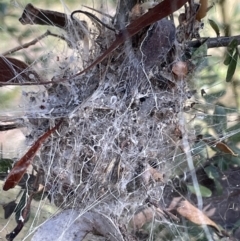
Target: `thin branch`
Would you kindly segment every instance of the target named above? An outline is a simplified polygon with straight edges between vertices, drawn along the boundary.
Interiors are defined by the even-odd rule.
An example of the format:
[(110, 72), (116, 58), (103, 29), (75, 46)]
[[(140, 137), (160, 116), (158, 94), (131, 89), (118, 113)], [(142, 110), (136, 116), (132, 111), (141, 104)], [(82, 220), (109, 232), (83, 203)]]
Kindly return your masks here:
[[(238, 43), (239, 46), (240, 44), (240, 35), (236, 35), (238, 36), (226, 37), (222, 37), (208, 38), (207, 42), (206, 40), (207, 46), (209, 48), (213, 48), (224, 47), (228, 46), (230, 42), (234, 39), (237, 39)], [(202, 38), (204, 39), (192, 41), (187, 43), (188, 47), (192, 47), (196, 48), (201, 46), (201, 45), (206, 39), (207, 38)]]
[(18, 51), (22, 49), (27, 48), (31, 46), (36, 44), (38, 42), (44, 38), (48, 36), (51, 36), (56, 37), (67, 42), (67, 43), (69, 42), (65, 37), (55, 34), (51, 33), (48, 29), (46, 32), (33, 40), (20, 46), (14, 48), (3, 53), (1, 54), (4, 56), (9, 55)]
[(29, 42), (24, 44), (21, 46), (16, 47), (1, 54), (5, 56), (8, 55), (9, 55), (18, 51), (22, 49), (27, 48), (32, 45), (34, 45), (39, 41), (44, 38), (48, 36), (50, 32), (48, 31), (45, 32), (45, 33), (40, 36)]
[(114, 32), (116, 32), (116, 30), (103, 22), (97, 17), (91, 13), (85, 11), (79, 10), (75, 10), (77, 11), (73, 11), (71, 14), (71, 19), (74, 20), (74, 19), (73, 15), (77, 13), (82, 13), (84, 14), (94, 21), (101, 24), (102, 25), (110, 30)]
[(110, 15), (96, 9), (89, 7), (85, 5), (81, 5), (84, 7), (94, 11), (100, 14), (109, 18), (113, 21), (114, 19), (115, 18)]

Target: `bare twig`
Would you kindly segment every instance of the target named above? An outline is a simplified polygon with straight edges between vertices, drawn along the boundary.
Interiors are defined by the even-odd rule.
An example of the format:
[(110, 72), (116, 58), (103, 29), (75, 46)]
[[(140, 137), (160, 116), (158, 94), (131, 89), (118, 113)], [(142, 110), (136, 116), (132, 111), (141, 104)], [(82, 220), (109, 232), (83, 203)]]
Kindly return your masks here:
[[(237, 39), (238, 43), (239, 46), (240, 44), (240, 35), (236, 35), (238, 36), (226, 37), (222, 37), (208, 38), (207, 42), (206, 40), (207, 46), (209, 48), (226, 47), (233, 39)], [(196, 47), (196, 48), (200, 46), (206, 39), (207, 38), (203, 38), (201, 41), (199, 40), (192, 41), (187, 43), (188, 47)]]
[[(27, 48), (31, 46), (36, 44), (38, 42), (44, 38), (48, 36), (51, 36), (56, 37), (67, 42), (68, 44), (68, 40), (63, 36), (62, 36), (52, 33), (48, 30), (46, 32), (33, 40), (20, 46), (14, 48), (3, 53), (1, 54), (4, 56), (9, 55), (18, 51), (22, 49)], [(20, 82), (19, 84), (21, 85)]]
[(84, 14), (94, 21), (97, 21), (95, 22), (99, 23), (110, 30), (114, 32), (116, 32), (116, 30), (103, 22), (97, 17), (91, 13), (85, 11), (79, 10), (75, 10), (77, 11), (73, 11), (71, 14), (71, 19), (74, 20), (74, 19), (73, 15), (77, 13), (82, 13)]
[(96, 9), (89, 7), (85, 5), (81, 5), (84, 7), (94, 11), (100, 14), (109, 18), (113, 21), (115, 19), (110, 15)]
[(35, 45), (37, 42), (46, 37), (49, 35), (50, 31), (46, 31), (45, 33), (31, 41), (20, 46), (14, 48), (3, 53), (1, 54), (5, 56), (8, 55), (9, 55), (18, 51), (22, 49), (27, 48), (32, 45)]

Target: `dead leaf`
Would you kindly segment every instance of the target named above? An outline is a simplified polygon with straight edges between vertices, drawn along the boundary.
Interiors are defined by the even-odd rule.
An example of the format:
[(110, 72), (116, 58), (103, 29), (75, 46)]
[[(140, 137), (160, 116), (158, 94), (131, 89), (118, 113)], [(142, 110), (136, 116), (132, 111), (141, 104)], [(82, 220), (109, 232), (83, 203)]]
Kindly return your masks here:
[(143, 54), (144, 58), (144, 65), (150, 67), (156, 64), (156, 63), (166, 61), (166, 56), (173, 46), (176, 34), (176, 29), (173, 23), (169, 20), (165, 18), (156, 22), (153, 26), (149, 28), (147, 34), (143, 34), (142, 38), (144, 39), (143, 41), (139, 41), (141, 46), (138, 47), (141, 49), (140, 53), (141, 59)]
[(163, 182), (164, 180), (164, 174), (159, 171), (158, 169), (154, 168), (149, 165), (148, 164), (147, 171), (149, 171), (149, 172), (154, 180), (157, 182)]
[[(36, 24), (37, 25), (45, 25), (57, 27), (62, 29), (66, 31), (67, 35), (73, 37), (73, 31), (75, 34), (77, 29), (77, 38), (76, 43), (79, 38), (85, 42), (87, 41), (87, 45), (89, 40), (87, 34), (88, 36), (88, 29), (87, 22), (85, 21), (81, 21), (75, 18), (70, 21), (68, 15), (60, 12), (42, 9), (40, 9), (34, 6), (30, 3), (28, 4), (27, 4), (19, 20), (23, 25), (29, 24), (32, 25)], [(72, 47), (74, 46), (70, 46), (68, 47)]]
[(7, 82), (9, 81), (19, 83), (26, 81), (32, 82), (36, 81), (37, 82), (42, 82), (40, 76), (30, 67), (25, 63), (17, 59), (3, 56), (1, 56), (0, 59), (0, 82)]
[(221, 233), (221, 231), (218, 225), (204, 214), (203, 212), (194, 206), (188, 201), (187, 200), (180, 197), (178, 197), (173, 200), (169, 207), (170, 210), (174, 210), (175, 209), (181, 216), (198, 225), (206, 225), (210, 226), (214, 228), (220, 233)]
[(236, 154), (233, 152), (234, 151), (230, 149), (226, 144), (222, 142), (218, 142), (216, 145), (216, 148), (223, 152), (227, 154), (230, 154), (234, 156), (238, 156), (238, 154)]
[(134, 230), (138, 230), (139, 229), (145, 224), (149, 222), (153, 219), (155, 213), (152, 207), (147, 207), (137, 212), (131, 220), (130, 222), (130, 226), (133, 227)]
[(236, 157), (237, 156), (239, 155), (235, 153), (234, 152), (229, 146), (228, 146), (224, 143), (219, 141), (219, 142), (216, 140), (217, 141), (213, 140), (215, 141), (204, 139), (202, 139), (203, 141), (209, 145), (214, 147), (221, 151), (222, 152), (226, 153), (227, 154), (231, 154), (231, 155)]
[(6, 191), (10, 189), (15, 187), (19, 182), (23, 176), (26, 171), (28, 167), (31, 163), (34, 157), (39, 149), (43, 143), (52, 133), (56, 131), (62, 122), (64, 120), (60, 120), (60, 121), (54, 128), (50, 129), (41, 136), (27, 152), (13, 167), (9, 174), (8, 175), (6, 180), (3, 186), (3, 190)]
[(200, 3), (200, 7), (198, 11), (196, 16), (196, 20), (201, 21), (201, 19), (202, 19), (206, 16), (208, 9), (208, 0), (200, 0), (199, 3)]
[(161, 218), (165, 216), (164, 212), (159, 208), (157, 208), (153, 206), (149, 207), (144, 207), (138, 210), (134, 215), (129, 224), (130, 224), (130, 228), (131, 226), (134, 230), (138, 230), (142, 228), (142, 226), (149, 222), (150, 222), (155, 218), (153, 217), (160, 218)]

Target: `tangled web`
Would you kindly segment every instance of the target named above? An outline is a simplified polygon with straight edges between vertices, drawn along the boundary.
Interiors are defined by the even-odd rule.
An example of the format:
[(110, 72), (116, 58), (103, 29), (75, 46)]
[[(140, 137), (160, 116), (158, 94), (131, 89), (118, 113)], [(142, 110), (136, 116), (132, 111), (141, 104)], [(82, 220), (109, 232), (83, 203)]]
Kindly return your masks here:
[[(162, 186), (174, 155), (175, 149), (171, 137), (177, 127), (177, 114), (182, 108), (182, 102), (187, 97), (184, 90), (185, 84), (181, 79), (172, 91), (171, 84), (174, 80), (162, 77), (160, 71), (162, 62), (154, 63), (159, 59), (165, 62), (169, 61), (166, 54), (171, 50), (176, 30), (170, 20), (161, 20), (153, 29), (149, 29), (147, 35), (141, 44), (139, 48), (133, 49), (129, 40), (106, 60), (83, 76), (76, 77), (66, 82), (54, 84), (38, 94), (45, 96), (40, 106), (43, 110), (28, 118), (28, 127), (31, 131), (31, 138), (37, 139), (42, 131), (57, 122), (57, 118), (61, 117), (65, 119), (57, 131), (44, 145), (33, 164), (44, 170), (45, 179), (45, 185), (52, 201), (62, 208), (72, 208), (84, 210), (97, 210), (113, 217), (123, 225), (128, 222), (138, 207), (149, 197), (158, 200), (161, 195)], [(58, 71), (58, 77), (70, 76), (80, 71), (82, 66), (77, 64), (79, 56), (77, 52), (72, 64), (62, 72)], [(93, 60), (108, 44), (103, 41), (94, 45), (90, 51)], [(159, 50), (153, 52), (148, 47), (147, 41), (154, 41), (161, 35), (165, 37), (157, 43)], [(156, 28), (158, 36), (152, 35)], [(105, 30), (110, 37), (113, 33)], [(100, 40), (92, 39), (95, 43)]]
[[(40, 150), (31, 162), (34, 170), (40, 178), (39, 182), (42, 186), (40, 201), (46, 197), (61, 210), (67, 210), (64, 216), (56, 220), (58, 226), (64, 225), (61, 220), (70, 220), (68, 234), (72, 232), (75, 239), (63, 233), (54, 237), (48, 229), (49, 240), (80, 240), (86, 235), (86, 231), (77, 229), (78, 237), (71, 222), (81, 216), (81, 225), (87, 225), (86, 229), (96, 230), (108, 240), (139, 240), (141, 235), (131, 231), (141, 228), (145, 221), (136, 218), (143, 208), (147, 217), (148, 207), (155, 208), (156, 216), (167, 223), (166, 216), (171, 214), (163, 211), (164, 201), (163, 190), (170, 186), (169, 181), (179, 165), (185, 173), (193, 165), (189, 141), (196, 133), (190, 133), (183, 114), (186, 102), (196, 93), (192, 90), (191, 79), (197, 67), (185, 56), (189, 49), (186, 43), (194, 38), (200, 38), (198, 31), (202, 27), (199, 21), (190, 21), (197, 13), (189, 11), (190, 6), (185, 8), (185, 19), (175, 26), (172, 20), (164, 18), (143, 29), (136, 35), (126, 40), (99, 63), (82, 75), (76, 75), (92, 63), (99, 56), (104, 53), (118, 35), (117, 28), (131, 23), (158, 3), (136, 5), (132, 2), (126, 5), (130, 10), (126, 16), (117, 13), (114, 21), (106, 20), (104, 25), (90, 15), (90, 21), (80, 21), (77, 14), (67, 16), (67, 23), (62, 30), (64, 34), (59, 34), (57, 42), (64, 42), (61, 47), (48, 53), (48, 66), (45, 66), (47, 73), (41, 74), (37, 71), (21, 73), (13, 80), (24, 84), (25, 78), (43, 82), (52, 78), (52, 84), (43, 84), (33, 91), (23, 91), (23, 98), (25, 98), (24, 117), (14, 120), (16, 125), (27, 127), (26, 144), (31, 145), (47, 130), (61, 121), (59, 128), (44, 142)], [(37, 9), (45, 18), (46, 24), (61, 28), (49, 18), (48, 12), (28, 4), (30, 10), (26, 7), (20, 20), (24, 24), (40, 24), (33, 21), (32, 9)], [(41, 240), (43, 233), (41, 227), (32, 240)], [(25, 188), (30, 189), (34, 182), (28, 176)], [(143, 240), (153, 239), (151, 231)], [(37, 60), (36, 67), (42, 64)], [(116, 30), (108, 29), (105, 24)], [(89, 223), (94, 223), (91, 228)], [(195, 185), (199, 184), (195, 179)], [(120, 2), (118, 8), (122, 7)]]

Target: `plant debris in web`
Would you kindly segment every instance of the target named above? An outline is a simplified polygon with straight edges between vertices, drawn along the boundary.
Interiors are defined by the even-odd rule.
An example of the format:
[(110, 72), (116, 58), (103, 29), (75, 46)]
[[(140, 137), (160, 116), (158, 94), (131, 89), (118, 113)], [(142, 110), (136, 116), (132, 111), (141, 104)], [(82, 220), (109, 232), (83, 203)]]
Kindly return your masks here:
[[(193, 39), (201, 40), (200, 31), (203, 27), (201, 20), (206, 14), (198, 15), (199, 11), (203, 11), (200, 4), (185, 0), (166, 0), (159, 3), (140, 4), (135, 1), (119, 1), (118, 9), (127, 8), (126, 16), (116, 13), (115, 18), (110, 18), (106, 24), (102, 24), (89, 14), (90, 24), (80, 19), (82, 15), (76, 11), (73, 15), (38, 8), (28, 3), (20, 19), (21, 24), (54, 26), (60, 28), (62, 34), (47, 34), (43, 36), (57, 37), (59, 41), (64, 40), (67, 48), (71, 49), (70, 55), (63, 56), (59, 54), (55, 55), (56, 62), (52, 72), (44, 77), (26, 64), (14, 58), (2, 56), (0, 60), (1, 84), (38, 84), (43, 86), (38, 91), (26, 92), (27, 104), (22, 125), (28, 128), (26, 140), (31, 147), (21, 159), (14, 164), (3, 186), (4, 191), (21, 184), (24, 176), (25, 185), (23, 185), (25, 202), (21, 209), (21, 214), (17, 220), (17, 227), (7, 236), (9, 240), (13, 240), (24, 224), (30, 211), (31, 202), (40, 192), (42, 199), (46, 197), (63, 212), (41, 225), (32, 238), (33, 241), (44, 240), (83, 240), (88, 233), (94, 233), (112, 241), (148, 239), (154, 240), (152, 230), (142, 234), (141, 229), (150, 223), (155, 221), (164, 223), (173, 222), (175, 226), (182, 218), (204, 228), (205, 235), (212, 235), (216, 231), (218, 235), (223, 235), (222, 229), (199, 209), (178, 194), (177, 200), (181, 200), (176, 207), (168, 206), (161, 201), (174, 191), (165, 191), (166, 184), (172, 183), (172, 168), (176, 163), (176, 156), (180, 162), (186, 162), (190, 152), (184, 142), (187, 130), (181, 119), (185, 103), (196, 91), (191, 89), (190, 84), (196, 70), (201, 67), (207, 54), (207, 44), (203, 41), (198, 49), (190, 49), (187, 44)], [(193, 141), (205, 142), (216, 147), (226, 154), (235, 154), (230, 147), (222, 142), (213, 143), (206, 139), (198, 140)], [(26, 177), (30, 164), (35, 172), (32, 183)], [(174, 20), (173, 13), (178, 15), (178, 21)], [(123, 24), (125, 28), (117, 28)], [(175, 12), (181, 8), (181, 13)], [(196, 61), (191, 61), (193, 55)]]

